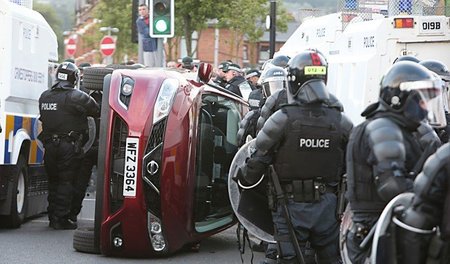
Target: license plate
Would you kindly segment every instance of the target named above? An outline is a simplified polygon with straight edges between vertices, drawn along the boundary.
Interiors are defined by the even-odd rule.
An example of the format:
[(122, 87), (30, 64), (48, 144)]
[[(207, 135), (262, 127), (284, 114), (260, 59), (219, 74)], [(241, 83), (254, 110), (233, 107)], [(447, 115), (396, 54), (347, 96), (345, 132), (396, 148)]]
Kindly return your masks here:
[(137, 157), (139, 143), (139, 139), (137, 138), (128, 137), (126, 140), (125, 162), (124, 169), (123, 196), (132, 197), (136, 197), (137, 168)]
[(444, 30), (446, 26), (446, 23), (440, 19), (432, 18), (422, 18), (422, 19), (418, 21), (419, 27), (419, 34), (422, 35), (442, 35), (444, 34)]

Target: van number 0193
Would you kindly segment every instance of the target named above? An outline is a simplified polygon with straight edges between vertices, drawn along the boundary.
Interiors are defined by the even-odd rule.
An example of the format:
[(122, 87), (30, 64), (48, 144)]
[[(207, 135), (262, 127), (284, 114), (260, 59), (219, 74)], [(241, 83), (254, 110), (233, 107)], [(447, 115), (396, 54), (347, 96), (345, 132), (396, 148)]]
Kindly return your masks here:
[(422, 22), (422, 30), (439, 30), (441, 27), (440, 22)]

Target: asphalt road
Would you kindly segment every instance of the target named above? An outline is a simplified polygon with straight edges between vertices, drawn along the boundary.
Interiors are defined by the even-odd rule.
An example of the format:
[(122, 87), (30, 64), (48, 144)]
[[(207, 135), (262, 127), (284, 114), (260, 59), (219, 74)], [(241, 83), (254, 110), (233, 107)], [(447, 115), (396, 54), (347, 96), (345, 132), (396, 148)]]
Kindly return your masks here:
[[(131, 259), (111, 258), (100, 255), (76, 252), (72, 246), (73, 230), (54, 230), (48, 227), (48, 222), (46, 214), (42, 216), (29, 220), (18, 229), (0, 229), (0, 264), (34, 264), (39, 263), (52, 264), (71, 263), (69, 264), (84, 263), (175, 263), (190, 263), (194, 264), (213, 263), (242, 263), (237, 245), (236, 230), (236, 225), (221, 233), (206, 239), (202, 242), (199, 252), (186, 251), (180, 252), (172, 256), (166, 258), (142, 259)], [(243, 256), (244, 263), (251, 263), (251, 253), (249, 248), (247, 247)], [(264, 254), (260, 252), (254, 252), (254, 256), (253, 263), (258, 263), (264, 259)]]

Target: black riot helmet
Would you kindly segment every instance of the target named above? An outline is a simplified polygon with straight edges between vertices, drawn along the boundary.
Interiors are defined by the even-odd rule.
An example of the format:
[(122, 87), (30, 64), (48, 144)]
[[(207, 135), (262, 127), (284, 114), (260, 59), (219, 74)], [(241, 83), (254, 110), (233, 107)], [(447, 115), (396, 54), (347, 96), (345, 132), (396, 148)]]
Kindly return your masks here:
[(294, 99), (295, 98), (300, 88), (303, 84), (309, 80), (316, 79), (323, 80), (326, 84), (327, 78), (327, 63), (325, 59), (321, 54), (314, 50), (307, 50), (298, 54), (289, 61), (287, 69), (288, 69), (288, 84), (289, 82), (288, 90)]
[(268, 97), (276, 91), (281, 89), (285, 89), (287, 86), (287, 76), (286, 71), (282, 67), (276, 66), (272, 66), (272, 67), (268, 69), (265, 73), (261, 82), (262, 89), (264, 94), (266, 98)]
[(424, 60), (419, 63), (431, 71), (435, 72), (437, 74), (445, 81), (449, 82), (450, 80), (450, 74), (449, 70), (445, 64), (440, 61), (436, 60)]
[(386, 106), (389, 111), (400, 113), (407, 120), (413, 124), (417, 125), (428, 116), (436, 114), (430, 106), (430, 101), (442, 94), (442, 82), (433, 73), (423, 66), (417, 63), (409, 61), (403, 61), (393, 64), (392, 66), (384, 76), (381, 81), (380, 88), (380, 103)]
[(73, 63), (69, 62), (62, 62), (58, 67), (56, 73), (56, 80), (59, 81), (66, 81), (73, 85), (77, 83), (79, 76), (79, 70), (77, 66)]
[(284, 68), (287, 66), (290, 58), (288, 56), (284, 55), (277, 55), (279, 56), (275, 56), (271, 61), (271, 64)]
[(399, 57), (398, 57), (394, 60), (393, 64), (394, 64), (401, 61), (409, 61), (413, 62), (418, 63), (421, 61), (414, 56), (410, 55), (404, 55)]

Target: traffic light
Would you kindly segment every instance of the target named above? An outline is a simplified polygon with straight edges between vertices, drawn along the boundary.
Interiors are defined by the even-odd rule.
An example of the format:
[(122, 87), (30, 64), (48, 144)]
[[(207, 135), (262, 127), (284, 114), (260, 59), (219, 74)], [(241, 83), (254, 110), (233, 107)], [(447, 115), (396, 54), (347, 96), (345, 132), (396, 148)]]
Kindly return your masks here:
[(150, 12), (150, 36), (155, 38), (172, 37), (174, 36), (174, 24), (175, 16), (174, 12), (175, 6), (174, 0), (150, 0), (150, 6), (149, 4)]

